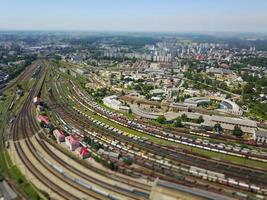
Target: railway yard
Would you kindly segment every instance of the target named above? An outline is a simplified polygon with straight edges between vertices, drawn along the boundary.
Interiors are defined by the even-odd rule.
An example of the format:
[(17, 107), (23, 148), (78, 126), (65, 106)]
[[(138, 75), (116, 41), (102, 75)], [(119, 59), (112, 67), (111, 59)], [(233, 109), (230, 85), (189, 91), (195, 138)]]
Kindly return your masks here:
[(29, 67), (15, 81), (10, 83), (5, 90), (15, 93), (17, 84), (26, 85), (27, 81), (32, 81), (32, 87), (25, 87), (24, 97), (17, 101), (14, 94), (6, 111), (11, 113), (3, 135), (5, 149), (8, 153), (12, 163), (17, 166), (21, 172), (34, 187), (41, 199), (134, 199), (138, 200), (153, 199), (157, 191), (164, 193), (166, 199), (179, 199), (179, 193), (187, 193), (189, 199), (266, 199), (267, 193), (267, 148), (263, 145), (246, 144), (241, 141), (232, 140), (228, 142), (224, 139), (216, 138), (209, 132), (194, 130), (186, 131), (166, 128), (149, 123), (138, 117), (129, 118), (125, 115), (105, 107), (94, 99), (88, 90), (81, 83), (87, 80), (83, 76), (75, 77), (67, 73), (62, 72), (54, 61), (48, 60), (39, 60)]

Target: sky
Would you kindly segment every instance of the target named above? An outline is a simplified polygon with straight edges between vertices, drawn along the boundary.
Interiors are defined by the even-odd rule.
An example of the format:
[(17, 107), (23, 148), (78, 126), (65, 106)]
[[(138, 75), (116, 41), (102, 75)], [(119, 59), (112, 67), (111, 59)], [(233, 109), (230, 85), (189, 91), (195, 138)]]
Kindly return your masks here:
[(90, 31), (118, 31), (165, 32), (263, 32), (267, 33), (267, 0), (0, 0), (0, 30), (67, 30)]

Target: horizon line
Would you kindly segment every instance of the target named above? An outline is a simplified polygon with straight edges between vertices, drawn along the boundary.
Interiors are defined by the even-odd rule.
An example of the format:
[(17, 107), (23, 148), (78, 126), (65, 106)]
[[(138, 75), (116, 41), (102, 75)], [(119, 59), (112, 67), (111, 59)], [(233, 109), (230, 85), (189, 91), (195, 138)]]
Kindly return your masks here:
[(0, 27), (0, 32), (67, 32), (94, 33), (142, 33), (161, 34), (223, 34), (259, 34), (263, 35), (266, 34), (267, 36), (267, 32), (261, 31), (214, 31), (167, 31), (163, 31), (135, 30), (90, 30), (82, 29), (78, 30), (64, 29), (1, 29)]

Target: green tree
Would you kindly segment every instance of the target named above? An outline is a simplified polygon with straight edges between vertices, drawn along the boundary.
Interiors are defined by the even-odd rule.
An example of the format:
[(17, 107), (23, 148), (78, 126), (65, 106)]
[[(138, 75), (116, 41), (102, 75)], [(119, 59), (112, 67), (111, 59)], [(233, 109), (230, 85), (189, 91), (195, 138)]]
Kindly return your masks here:
[(187, 89), (189, 87), (187, 82), (184, 82), (183, 87)]
[(233, 132), (233, 135), (237, 137), (242, 137), (243, 136), (243, 132), (241, 128), (239, 126), (235, 125)]
[(118, 166), (114, 163), (112, 162), (109, 164), (109, 168), (113, 171), (117, 171), (118, 170)]
[(199, 117), (197, 121), (198, 124), (199, 122), (199, 124), (204, 122), (203, 116), (202, 115), (200, 116)]
[(181, 120), (186, 122), (187, 120), (188, 122), (188, 118), (186, 114), (182, 114), (181, 119)]
[(171, 76), (172, 75), (176, 74), (174, 73), (174, 69), (172, 68), (170, 74), (171, 72)]
[(123, 162), (128, 165), (131, 165), (132, 163), (132, 162), (131, 158), (125, 157), (124, 159), (123, 157)]
[(174, 122), (174, 127), (183, 127), (183, 126), (182, 122), (181, 117), (178, 117)]
[(214, 125), (214, 129), (219, 135), (222, 130), (222, 128), (220, 124), (218, 123)]
[(164, 115), (162, 115), (157, 118), (157, 122), (161, 123), (161, 124), (165, 123), (166, 119)]
[(226, 95), (226, 99), (232, 98), (231, 97), (231, 95), (227, 93)]

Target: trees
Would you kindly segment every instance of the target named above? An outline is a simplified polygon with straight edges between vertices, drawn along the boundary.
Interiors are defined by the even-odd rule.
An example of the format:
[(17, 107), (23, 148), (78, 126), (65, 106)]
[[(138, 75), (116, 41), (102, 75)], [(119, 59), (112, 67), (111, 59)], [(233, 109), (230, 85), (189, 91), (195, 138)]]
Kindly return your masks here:
[(242, 137), (243, 136), (243, 132), (241, 128), (239, 126), (235, 125), (233, 132), (233, 135), (237, 137)]
[(157, 122), (161, 124), (165, 123), (166, 119), (164, 115), (162, 115), (157, 118)]
[(245, 84), (247, 85), (244, 85), (243, 89), (243, 93), (246, 94), (250, 94), (254, 92), (253, 88), (253, 84), (249, 83)]
[(145, 99), (149, 99), (153, 96), (149, 93), (148, 93), (145, 95)]
[(126, 158), (123, 158), (123, 162), (128, 165), (131, 165), (132, 163), (132, 159), (128, 157), (124, 157)]
[(188, 118), (186, 114), (182, 114), (181, 119), (183, 121), (188, 121)]
[(113, 162), (110, 162), (109, 167), (112, 171), (117, 171), (118, 170), (118, 166)]
[(200, 118), (197, 119), (197, 123), (199, 123), (199, 124), (204, 122), (203, 116), (202, 115), (198, 117)]
[(226, 99), (230, 99), (231, 97), (231, 96), (228, 92), (226, 95)]
[(170, 74), (171, 72), (171, 76), (172, 75), (176, 74), (174, 73), (174, 69), (172, 68)]
[(214, 129), (219, 135), (222, 130), (222, 128), (220, 124), (218, 123), (214, 125)]
[(183, 127), (183, 126), (182, 122), (181, 117), (178, 117), (174, 122), (174, 127)]
[(186, 90), (189, 86), (187, 82), (184, 82), (183, 86)]

